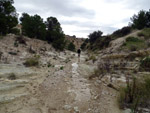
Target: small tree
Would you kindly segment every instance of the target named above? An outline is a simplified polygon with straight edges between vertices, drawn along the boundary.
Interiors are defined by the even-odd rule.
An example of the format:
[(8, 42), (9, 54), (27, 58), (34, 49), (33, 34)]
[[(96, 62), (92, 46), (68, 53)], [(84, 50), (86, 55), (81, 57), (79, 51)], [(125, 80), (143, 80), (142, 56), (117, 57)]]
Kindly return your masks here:
[(38, 15), (30, 16), (29, 14), (25, 13), (23, 13), (21, 18), (20, 19), (22, 27), (22, 30), (23, 34), (31, 38), (36, 38), (38, 39), (45, 40), (46, 32), (46, 27), (45, 23), (44, 23), (42, 18)]
[(93, 33), (89, 34), (89, 40), (90, 44), (94, 43), (97, 39), (101, 37), (103, 33), (102, 32), (98, 30), (99, 31), (94, 31)]
[(75, 51), (75, 46), (71, 41), (68, 46), (68, 50), (73, 51)]
[(46, 23), (47, 31), (46, 36), (46, 40), (50, 43), (52, 43), (52, 45), (56, 50), (60, 50), (61, 51), (65, 48), (66, 44), (63, 31), (62, 30), (61, 26), (57, 19), (58, 18), (52, 17), (48, 17)]
[(133, 28), (142, 29), (145, 27), (150, 27), (150, 12), (147, 12), (143, 10), (141, 10), (141, 12), (140, 10), (138, 14), (133, 16), (131, 19), (131, 21), (134, 23), (132, 24)]
[(17, 16), (18, 16), (16, 12), (15, 8), (12, 4), (15, 2), (12, 0), (1, 0), (0, 3), (0, 34), (3, 34), (4, 35), (11, 32), (12, 28), (16, 26), (18, 23)]
[(52, 43), (52, 46), (57, 50), (63, 51), (66, 45), (65, 39), (63, 37), (61, 38), (60, 38), (56, 40)]

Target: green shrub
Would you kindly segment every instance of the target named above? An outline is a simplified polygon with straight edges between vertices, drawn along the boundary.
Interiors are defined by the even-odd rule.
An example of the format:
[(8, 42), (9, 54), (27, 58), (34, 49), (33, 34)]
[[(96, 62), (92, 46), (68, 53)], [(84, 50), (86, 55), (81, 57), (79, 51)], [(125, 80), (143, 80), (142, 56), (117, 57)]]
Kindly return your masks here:
[(131, 51), (136, 51), (138, 49), (137, 46), (133, 45), (131, 45), (130, 48)]
[(65, 39), (63, 37), (61, 38), (60, 38), (56, 40), (52, 43), (52, 46), (57, 50), (63, 51), (66, 45)]
[(145, 41), (135, 37), (127, 37), (125, 44), (124, 42), (122, 46), (124, 49), (129, 49), (130, 51), (134, 51), (146, 48), (147, 46), (145, 43)]
[(139, 31), (138, 36), (143, 36), (146, 40), (149, 39), (150, 39), (150, 28), (147, 28), (143, 29), (140, 33)]
[(117, 38), (125, 36), (129, 34), (130, 32), (131, 34), (132, 28), (127, 26), (128, 27), (124, 27), (120, 29), (115, 31), (116, 32), (113, 32), (112, 36), (111, 34), (112, 39), (117, 39)]
[(26, 61), (24, 63), (25, 66), (29, 67), (34, 66), (38, 66), (39, 64), (39, 57), (38, 56), (34, 56), (34, 57), (26, 59)]
[(16, 75), (13, 73), (11, 73), (8, 77), (9, 80), (15, 80), (16, 79)]
[(134, 37), (127, 37), (126, 41), (129, 42), (140, 42), (143, 41), (139, 39)]
[(65, 68), (62, 66), (61, 65), (60, 70), (63, 70)]
[(14, 47), (18, 47), (18, 44), (16, 40), (14, 43)]
[(140, 61), (140, 70), (145, 71), (150, 71), (150, 57), (148, 57), (150, 56), (146, 57)]
[(97, 57), (93, 55), (89, 57), (89, 60), (92, 60), (93, 64), (97, 59), (95, 58)]
[(68, 50), (73, 51), (75, 51), (75, 46), (71, 41), (68, 46)]
[(51, 67), (53, 65), (49, 62), (48, 61), (47, 67)]
[(10, 31), (12, 34), (19, 35), (20, 34), (20, 30), (16, 28), (12, 28), (14, 29), (10, 29), (12, 30)]
[(127, 86), (120, 89), (120, 94), (118, 100), (120, 108), (125, 109), (123, 108), (128, 108), (132, 109), (133, 113), (137, 113), (138, 112), (138, 108), (141, 107), (141, 108), (150, 107), (150, 102), (149, 104), (150, 98), (150, 77), (145, 77), (144, 79), (140, 79), (133, 77), (132, 81), (127, 83)]

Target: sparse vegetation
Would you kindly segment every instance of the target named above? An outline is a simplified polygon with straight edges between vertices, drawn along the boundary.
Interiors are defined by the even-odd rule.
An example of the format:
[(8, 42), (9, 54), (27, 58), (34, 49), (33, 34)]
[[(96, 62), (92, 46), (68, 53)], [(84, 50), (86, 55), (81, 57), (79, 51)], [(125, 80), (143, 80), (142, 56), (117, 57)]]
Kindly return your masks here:
[(63, 70), (65, 68), (62, 66), (61, 65), (60, 70)]
[(139, 31), (138, 36), (143, 36), (146, 40), (149, 39), (150, 39), (150, 28), (147, 28), (143, 29), (140, 33)]
[(125, 87), (120, 88), (120, 94), (118, 99), (119, 105), (121, 109), (128, 108), (132, 109), (132, 111), (133, 113), (137, 113), (140, 107), (141, 108), (150, 107), (150, 102), (149, 104), (150, 98), (150, 77), (144, 77), (144, 79), (141, 79), (134, 77), (133, 76), (132, 81), (127, 80), (127, 86)]
[(93, 63), (97, 60), (95, 55), (91, 55), (89, 58), (90, 61), (91, 59)]
[(99, 79), (102, 79), (105, 75), (107, 73), (111, 73), (111, 63), (109, 61), (109, 60), (105, 62), (102, 61), (98, 63), (97, 69), (95, 69), (93, 74), (89, 76), (89, 79), (96, 78), (94, 77), (99, 77)]
[(149, 56), (144, 58), (143, 58), (140, 63), (140, 70), (145, 71), (150, 71), (150, 57)]
[(16, 40), (14, 43), (14, 47), (18, 47), (18, 44)]
[(71, 41), (68, 46), (68, 50), (73, 51), (77, 50), (76, 49), (75, 46)]
[(141, 49), (146, 48), (146, 46), (144, 40), (138, 39), (140, 38), (132, 37), (128, 37), (126, 40), (126, 41), (123, 45), (122, 47), (125, 49), (129, 49), (131, 51), (135, 51)]
[(12, 74), (9, 74), (8, 79), (11, 80), (15, 80), (16, 79), (16, 75), (14, 73), (10, 73)]
[(101, 73), (101, 70), (97, 69), (94, 69), (94, 71), (89, 77), (90, 80), (94, 78), (99, 77)]
[(20, 30), (16, 28), (12, 28), (14, 29), (11, 29), (10, 33), (17, 35), (20, 35)]
[(130, 32), (131, 34), (132, 28), (128, 26), (127, 27), (123, 27), (122, 29), (117, 30), (114, 32), (113, 33), (111, 36), (113, 40), (114, 39), (128, 35)]
[(47, 67), (51, 67), (52, 65), (49, 61), (47, 64)]
[(29, 67), (34, 66), (38, 66), (39, 64), (39, 56), (34, 56), (34, 57), (26, 59), (26, 61), (24, 63), (25, 66)]
[(26, 41), (22, 35), (18, 35), (20, 36), (16, 36), (16, 42), (19, 42), (17, 43), (27, 45), (26, 42)]

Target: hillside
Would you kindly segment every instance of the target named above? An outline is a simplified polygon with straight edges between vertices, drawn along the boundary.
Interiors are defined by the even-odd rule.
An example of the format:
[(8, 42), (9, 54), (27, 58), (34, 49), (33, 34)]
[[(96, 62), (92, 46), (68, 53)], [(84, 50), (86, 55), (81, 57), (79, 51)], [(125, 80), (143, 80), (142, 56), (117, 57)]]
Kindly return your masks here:
[[(146, 75), (150, 75), (150, 71), (143, 71), (139, 70), (140, 66), (140, 60), (144, 57), (150, 55), (150, 49), (147, 45), (145, 49), (141, 48), (133, 51), (123, 45), (128, 37), (138, 37), (146, 42), (150, 39), (143, 39), (144, 35), (139, 37), (139, 34), (142, 30), (140, 31), (135, 31), (125, 37), (121, 37), (110, 42), (109, 47), (99, 51), (93, 52), (82, 52), (80, 62), (78, 60), (77, 54), (73, 52), (65, 50), (61, 52), (55, 51), (55, 49), (49, 44), (47, 42), (22, 36), (22, 37), (14, 35), (8, 35), (0, 39), (0, 48), (1, 52), (0, 69), (0, 113), (65, 113), (81, 113), (85, 112), (90, 113), (130, 113), (130, 109), (126, 108), (123, 110), (119, 109), (119, 106), (117, 100), (119, 93), (119, 88), (126, 85), (127, 76), (128, 74), (128, 78), (132, 78), (132, 75), (142, 77)], [(83, 39), (73, 39), (72, 36), (69, 40), (80, 44)], [(144, 112), (141, 113), (148, 113), (150, 109), (139, 108)], [(35, 60), (39, 63), (30, 67), (30, 66)], [(30, 59), (28, 66), (25, 62)]]
[(67, 35), (65, 35), (66, 40), (70, 41), (71, 42), (75, 45), (76, 49), (79, 49), (84, 41), (84, 39), (83, 38), (79, 38)]
[[(59, 113), (82, 112), (98, 112), (107, 110), (105, 107), (98, 107), (104, 104), (101, 101), (102, 99), (100, 95), (102, 93), (103, 96), (105, 96), (106, 91), (102, 92), (108, 87), (102, 86), (100, 81), (93, 81), (88, 80), (89, 74), (93, 72), (93, 68), (97, 67), (90, 62), (88, 63), (84, 60), (89, 57), (83, 52), (81, 56), (80, 62), (78, 62), (77, 54), (69, 51), (57, 52), (46, 42), (35, 39), (30, 39), (26, 37), (19, 37), (22, 41), (18, 42), (17, 47), (15, 43), (17, 39), (18, 40), (17, 36), (13, 35), (8, 35), (0, 40), (1, 45), (1, 49), (0, 76), (1, 85), (0, 86), (0, 113), (12, 113), (10, 112), (19, 113), (44, 113), (42, 112), (49, 113)], [(24, 65), (28, 58), (38, 58), (39, 58), (39, 65), (30, 67)], [(116, 113), (120, 110), (117, 107), (113, 109)], [(110, 100), (104, 101), (109, 102)], [(34, 61), (32, 60), (30, 63)], [(110, 103), (111, 105), (114, 103)], [(115, 95), (112, 96), (115, 97)], [(98, 103), (101, 102), (101, 104)]]

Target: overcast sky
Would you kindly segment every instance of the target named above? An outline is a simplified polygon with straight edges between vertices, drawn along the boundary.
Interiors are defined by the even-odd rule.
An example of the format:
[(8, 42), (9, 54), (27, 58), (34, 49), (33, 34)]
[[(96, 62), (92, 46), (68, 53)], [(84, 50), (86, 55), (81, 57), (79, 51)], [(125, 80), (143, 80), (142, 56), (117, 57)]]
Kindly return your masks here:
[(65, 34), (71, 35), (75, 35), (78, 37), (84, 37), (86, 38), (88, 34), (96, 30), (100, 30), (105, 34), (109, 34), (118, 29), (124, 27), (122, 26), (127, 26), (130, 21), (130, 17), (131, 17), (139, 12), (139, 10), (143, 9), (148, 11), (150, 8), (150, 0), (14, 0), (15, 4), (13, 5), (16, 7), (17, 11), (20, 15), (20, 17), (23, 12), (29, 13), (31, 15), (37, 14), (39, 15), (46, 20), (46, 18), (51, 16), (56, 17), (61, 24), (61, 28), (62, 27)]

